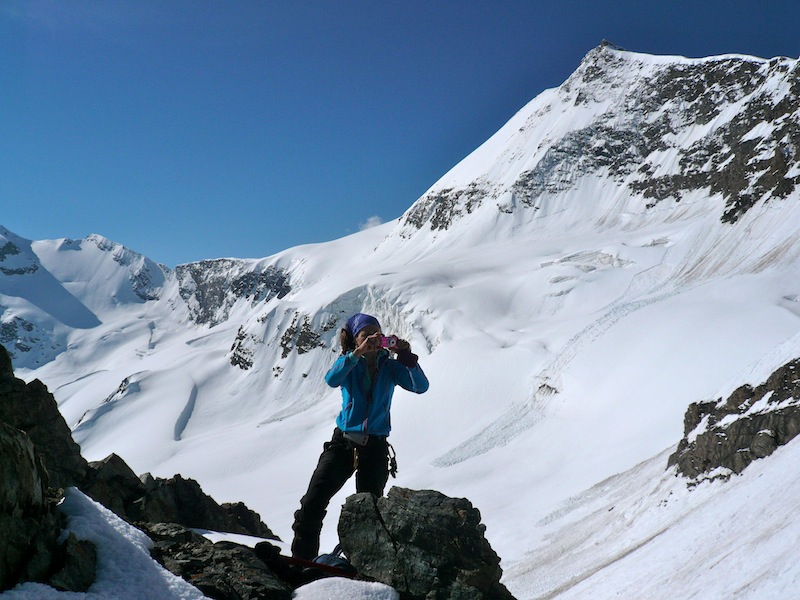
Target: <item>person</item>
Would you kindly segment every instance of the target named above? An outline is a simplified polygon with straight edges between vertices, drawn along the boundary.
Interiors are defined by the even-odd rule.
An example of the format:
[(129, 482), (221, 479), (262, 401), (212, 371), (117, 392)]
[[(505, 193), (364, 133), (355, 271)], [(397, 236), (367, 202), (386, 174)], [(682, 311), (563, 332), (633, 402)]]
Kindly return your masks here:
[(381, 344), (383, 336), (379, 322), (374, 316), (358, 313), (349, 318), (340, 334), (342, 353), (324, 377), (328, 385), (341, 388), (342, 405), (331, 440), (325, 444), (307, 491), (300, 501), (301, 508), (296, 512), (293, 526), (294, 536), (291, 549), (293, 556), (309, 560), (318, 556), (322, 523), (331, 499), (356, 472), (356, 492), (369, 492), (378, 497), (382, 496), (389, 476), (389, 445), (387, 439), (390, 432), (390, 409), (395, 386), (420, 394), (428, 390), (429, 383), (407, 341), (394, 338), (395, 345), (386, 350)]

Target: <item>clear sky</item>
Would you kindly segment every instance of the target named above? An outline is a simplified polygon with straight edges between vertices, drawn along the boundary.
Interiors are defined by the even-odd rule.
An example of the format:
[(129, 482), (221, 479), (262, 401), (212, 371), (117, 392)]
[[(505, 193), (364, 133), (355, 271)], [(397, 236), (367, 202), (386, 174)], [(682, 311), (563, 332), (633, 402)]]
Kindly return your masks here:
[(800, 57), (800, 1), (765, 2), (730, 0), (436, 0), (388, 2), (377, 0), (0, 0), (0, 224), (28, 239), (81, 238), (96, 232), (170, 266), (205, 258), (264, 257), (293, 246), (339, 238), (369, 224), (397, 218), (441, 176), (495, 132), (534, 96), (566, 79), (587, 52), (606, 39), (631, 51), (695, 57), (729, 53)]

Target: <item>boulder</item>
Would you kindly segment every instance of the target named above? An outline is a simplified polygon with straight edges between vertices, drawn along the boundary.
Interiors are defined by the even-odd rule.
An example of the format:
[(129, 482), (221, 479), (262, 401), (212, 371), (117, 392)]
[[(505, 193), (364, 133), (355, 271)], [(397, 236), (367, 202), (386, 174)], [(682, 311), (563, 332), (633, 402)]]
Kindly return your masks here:
[(251, 535), (268, 539), (279, 540), (278, 536), (271, 531), (270, 528), (263, 523), (259, 514), (246, 506), (243, 502), (237, 502), (235, 503), (223, 503), (220, 508), (227, 516), (226, 520), (232, 528), (237, 527)]
[(288, 600), (293, 596), (291, 587), (275, 575), (251, 548), (230, 542), (213, 542), (178, 524), (159, 523), (155, 524), (142, 524), (141, 528), (155, 542), (150, 554), (168, 570), (188, 581), (209, 597), (221, 600)]
[(509, 600), (514, 598), (500, 582), (501, 575), (500, 560), (485, 537), (485, 526), (481, 524), (480, 512), (466, 499), (451, 498), (436, 491), (419, 491), (393, 487), (386, 497), (378, 498), (368, 493), (355, 494), (347, 499), (341, 513), (338, 529), (342, 549), (361, 577), (390, 585), (398, 591), (402, 600)]
[(218, 531), (256, 535), (230, 519), (227, 512), (222, 509), (217, 502), (203, 492), (198, 482), (192, 479), (176, 475), (168, 479), (154, 479), (156, 484), (153, 490), (148, 492), (144, 500), (142, 519), (149, 522), (173, 522), (192, 527)]

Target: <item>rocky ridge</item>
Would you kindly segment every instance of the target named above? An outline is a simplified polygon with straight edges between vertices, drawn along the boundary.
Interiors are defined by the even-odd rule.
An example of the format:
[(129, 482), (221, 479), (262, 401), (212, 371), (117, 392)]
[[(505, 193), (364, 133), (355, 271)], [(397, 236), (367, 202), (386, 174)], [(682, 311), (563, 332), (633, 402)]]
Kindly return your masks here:
[(40, 458), (35, 452), (33, 444), (27, 434), (0, 421), (0, 456), (2, 463), (0, 474), (0, 537), (3, 541), (3, 549), (0, 553), (0, 590), (9, 588), (21, 581), (32, 580), (48, 581), (52, 574), (57, 548), (56, 538), (61, 524), (56, 508), (57, 499), (48, 494), (47, 475)]
[(692, 403), (687, 410), (684, 420), (685, 435), (669, 459), (669, 466), (675, 465), (679, 473), (694, 483), (711, 478), (727, 478), (742, 471), (755, 460), (769, 456), (780, 446), (788, 443), (800, 433), (800, 359), (795, 359), (778, 368), (761, 384), (754, 386), (746, 384), (735, 390), (728, 398), (705, 402)]

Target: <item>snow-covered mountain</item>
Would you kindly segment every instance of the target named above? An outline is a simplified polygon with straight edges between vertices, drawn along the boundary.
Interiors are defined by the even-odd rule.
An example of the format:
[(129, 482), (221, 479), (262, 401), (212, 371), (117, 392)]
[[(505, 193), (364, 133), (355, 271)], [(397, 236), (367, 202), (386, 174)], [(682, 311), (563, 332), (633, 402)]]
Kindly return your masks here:
[[(733, 55), (696, 59), (635, 54), (604, 43), (589, 53), (565, 84), (540, 94), (393, 222), (329, 243), (297, 247), (260, 260), (217, 259), (169, 269), (102, 237), (31, 242), (0, 228), (0, 340), (13, 354), (18, 376), (46, 382), (89, 461), (117, 452), (136, 472), (193, 477), (219, 502), (244, 500), (279, 534), (289, 539), (291, 520), (340, 405), (338, 390), (327, 388), (322, 377), (336, 355), (338, 330), (353, 311), (375, 313), (388, 331), (410, 340), (432, 385), (424, 396), (396, 394), (392, 437), (400, 468), (397, 484), (469, 498), (482, 512), (489, 540), (503, 560), (508, 588), (520, 599), (625, 597), (784, 598), (800, 580), (793, 549), (800, 531), (788, 516), (800, 500), (799, 451), (791, 443), (728, 481), (708, 481), (690, 489), (666, 463), (682, 436), (684, 414), (691, 403), (719, 399), (744, 383), (758, 385), (775, 369), (800, 354), (800, 74), (797, 60)], [(333, 501), (322, 543), (333, 546), (338, 505), (353, 490), (352, 483)]]

